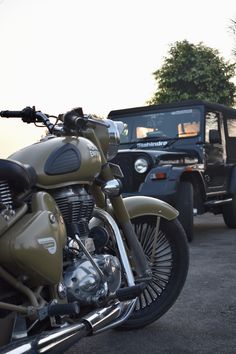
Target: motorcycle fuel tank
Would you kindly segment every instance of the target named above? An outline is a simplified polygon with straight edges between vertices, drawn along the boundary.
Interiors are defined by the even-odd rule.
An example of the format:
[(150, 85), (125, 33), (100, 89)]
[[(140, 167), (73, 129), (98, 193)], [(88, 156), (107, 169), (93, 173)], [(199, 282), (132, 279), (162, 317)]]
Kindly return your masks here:
[(101, 156), (96, 146), (91, 142), (89, 140), (82, 137), (77, 138), (73, 137), (51, 137), (29, 146), (11, 155), (9, 158), (34, 167), (37, 175), (37, 186), (41, 188), (48, 189), (57, 188), (72, 184), (87, 184), (92, 183), (99, 174), (101, 169)]

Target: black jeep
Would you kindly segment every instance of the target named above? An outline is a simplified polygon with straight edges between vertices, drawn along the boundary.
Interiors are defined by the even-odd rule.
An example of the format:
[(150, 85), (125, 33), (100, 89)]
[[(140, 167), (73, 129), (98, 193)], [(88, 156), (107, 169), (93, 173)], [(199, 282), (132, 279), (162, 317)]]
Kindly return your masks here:
[(190, 242), (193, 238), (193, 215), (201, 214), (209, 211), (215, 214), (222, 213), (226, 225), (230, 228), (236, 228), (236, 110), (219, 104), (214, 104), (197, 100), (191, 100), (178, 103), (148, 106), (110, 111), (108, 118), (114, 120), (123, 121), (126, 125), (121, 137), (121, 143), (119, 152), (113, 162), (120, 165), (124, 174), (123, 183), (123, 195), (145, 195), (159, 198), (175, 206), (180, 212), (179, 218)]

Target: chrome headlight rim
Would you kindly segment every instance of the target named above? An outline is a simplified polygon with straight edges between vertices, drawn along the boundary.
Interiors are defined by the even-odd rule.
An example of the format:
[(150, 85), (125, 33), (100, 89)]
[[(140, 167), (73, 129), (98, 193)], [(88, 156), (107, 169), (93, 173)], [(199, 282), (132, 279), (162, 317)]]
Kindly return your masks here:
[(109, 137), (109, 141), (107, 155), (107, 160), (109, 161), (111, 160), (117, 155), (120, 143), (120, 135), (122, 132), (125, 126), (123, 122), (119, 121), (114, 121), (107, 119), (107, 120), (109, 124), (108, 131)]
[(137, 173), (142, 174), (147, 172), (149, 167), (149, 163), (147, 159), (143, 157), (140, 157), (136, 159), (134, 163), (134, 168)]

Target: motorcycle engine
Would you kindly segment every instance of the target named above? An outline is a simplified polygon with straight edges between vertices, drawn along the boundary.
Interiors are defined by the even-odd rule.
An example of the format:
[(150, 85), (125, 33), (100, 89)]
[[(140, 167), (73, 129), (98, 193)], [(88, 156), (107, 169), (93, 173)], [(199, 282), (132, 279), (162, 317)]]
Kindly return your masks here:
[(107, 255), (94, 255), (92, 259), (102, 272), (102, 276), (96, 267), (85, 257), (83, 257), (72, 265), (67, 268), (64, 278), (64, 282), (67, 289), (68, 300), (71, 302), (74, 301), (79, 301), (80, 304), (89, 305), (97, 304), (105, 299), (108, 294), (111, 296), (115, 294), (116, 290), (120, 287), (121, 279), (120, 264), (118, 259), (115, 256)]
[(78, 222), (82, 220), (86, 220), (88, 222), (91, 217), (93, 211), (94, 205), (94, 200), (92, 196), (88, 193), (84, 186), (76, 185), (71, 187), (60, 188), (53, 191), (51, 193), (57, 204), (62, 214), (64, 220), (67, 226), (69, 233), (70, 231), (70, 225)]
[[(121, 282), (121, 266), (117, 257), (109, 254), (104, 254), (102, 245), (109, 237), (104, 229), (100, 227), (94, 227), (91, 232), (88, 225), (91, 218), (94, 207), (94, 199), (87, 191), (85, 187), (79, 186), (71, 186), (57, 190), (51, 193), (60, 209), (66, 225), (68, 237), (67, 254), (67, 261), (70, 264), (65, 268), (64, 275), (64, 284), (67, 290), (67, 297), (70, 302), (77, 301), (83, 305), (92, 305), (104, 300), (108, 294), (112, 296), (120, 286)], [(74, 237), (75, 230), (79, 240)]]

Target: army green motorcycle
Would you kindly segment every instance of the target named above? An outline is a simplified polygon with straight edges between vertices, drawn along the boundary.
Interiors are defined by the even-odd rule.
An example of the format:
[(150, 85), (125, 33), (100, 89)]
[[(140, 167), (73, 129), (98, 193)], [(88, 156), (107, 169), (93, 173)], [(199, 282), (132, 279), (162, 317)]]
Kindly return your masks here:
[(111, 328), (134, 329), (148, 325), (163, 315), (175, 302), (185, 282), (188, 269), (188, 246), (183, 228), (177, 220), (178, 212), (165, 202), (150, 197), (138, 196), (122, 199), (121, 171), (119, 167), (109, 162), (117, 153), (119, 145), (119, 135), (123, 127), (123, 123), (99, 119), (83, 114), (81, 107), (56, 117), (56, 124), (52, 123), (51, 117), (33, 108), (28, 107), (20, 111), (1, 111), (0, 116), (7, 118), (21, 118), (23, 122), (46, 126), (49, 132), (42, 140), (13, 154), (7, 159), (0, 159), (0, 343), (1, 353), (49, 353), (63, 352), (84, 336), (99, 333)]

